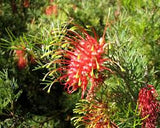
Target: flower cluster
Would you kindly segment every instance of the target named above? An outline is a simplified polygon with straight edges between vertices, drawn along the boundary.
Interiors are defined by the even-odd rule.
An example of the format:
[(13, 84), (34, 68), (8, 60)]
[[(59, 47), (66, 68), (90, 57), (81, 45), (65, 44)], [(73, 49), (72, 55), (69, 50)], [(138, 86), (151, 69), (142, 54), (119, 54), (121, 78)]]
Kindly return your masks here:
[(143, 121), (142, 128), (155, 128), (156, 126), (156, 120), (157, 120), (159, 104), (157, 100), (156, 101), (157, 94), (155, 88), (154, 89), (153, 85), (147, 85), (147, 87), (142, 88), (139, 93), (138, 100), (139, 110), (141, 114), (141, 118), (146, 118)]
[(65, 88), (69, 94), (75, 91), (79, 88), (83, 89), (82, 90), (82, 97), (83, 99), (88, 84), (91, 84), (89, 92), (93, 92), (92, 91), (97, 85), (97, 81), (102, 81), (100, 76), (99, 73), (100, 72), (104, 70), (112, 71), (110, 69), (104, 66), (104, 62), (108, 60), (109, 62), (109, 59), (105, 59), (101, 56), (104, 54), (104, 46), (105, 42), (102, 40), (101, 39), (99, 43), (95, 35), (95, 38), (91, 36), (84, 30), (83, 32), (84, 36), (84, 38), (78, 34), (74, 32), (72, 32), (72, 36), (68, 37), (66, 37), (67, 43), (72, 44), (73, 46), (72, 51), (68, 51), (66, 49), (64, 52), (65, 56), (65, 60), (60, 60), (68, 66), (63, 67), (63, 71), (66, 70), (65, 74), (60, 78), (62, 79), (66, 79)]

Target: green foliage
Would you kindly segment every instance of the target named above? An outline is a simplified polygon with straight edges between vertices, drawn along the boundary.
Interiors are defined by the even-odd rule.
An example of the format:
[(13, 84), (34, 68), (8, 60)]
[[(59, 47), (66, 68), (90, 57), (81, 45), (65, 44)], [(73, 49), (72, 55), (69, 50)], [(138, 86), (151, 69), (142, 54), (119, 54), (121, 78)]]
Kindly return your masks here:
[[(6, 70), (2, 70), (4, 71), (0, 72), (0, 87), (1, 91), (0, 100), (0, 117), (1, 117), (0, 119), (3, 120), (6, 118), (12, 118), (10, 117), (14, 116), (15, 110), (16, 112), (15, 104), (17, 101), (22, 92), (22, 90), (15, 91), (18, 87), (17, 82), (14, 77), (10, 79), (8, 75), (8, 71)], [(5, 122), (1, 122), (0, 125), (0, 126), (4, 126), (6, 122), (7, 123), (8, 123), (7, 119)]]
[(14, 102), (16, 102), (18, 98), (22, 92), (23, 91), (19, 91), (16, 93), (13, 91), (16, 90), (18, 87), (16, 80), (13, 78), (10, 80), (8, 76), (8, 71), (6, 70), (2, 71), (4, 72), (0, 72), (0, 86), (2, 93), (1, 91), (0, 105), (1, 103), (0, 109), (2, 113), (3, 108), (4, 109), (10, 104), (11, 107), (10, 108), (12, 111), (13, 107)]
[[(142, 121), (145, 120), (140, 118), (137, 101), (139, 90), (147, 84), (153, 84), (159, 95), (156, 99), (160, 100), (160, 30), (159, 32), (160, 24), (160, 4), (159, 0), (84, 0), (55, 0), (51, 2), (44, 0), (38, 0), (30, 1), (30, 5), (26, 8), (23, 4), (24, 0), (14, 0), (12, 1), (0, 0), (0, 88), (0, 127), (12, 127), (19, 128), (24, 127), (28, 128), (33, 127), (54, 128), (89, 127), (83, 120), (88, 111), (83, 111), (101, 103), (107, 105), (107, 107), (102, 107), (109, 119), (110, 125), (115, 124), (120, 128), (137, 128), (141, 127)], [(112, 69), (113, 73), (103, 72), (104, 82), (99, 85), (94, 96), (94, 102), (90, 102), (86, 99), (80, 100), (80, 90), (70, 95), (63, 92), (63, 83), (59, 83), (58, 78), (62, 75), (56, 70), (64, 64), (55, 63), (58, 59), (62, 58), (64, 53), (55, 52), (61, 49), (70, 50), (70, 46), (65, 40), (68, 30), (78, 31), (74, 24), (80, 25), (90, 32), (93, 27), (100, 38), (105, 31), (106, 53), (105, 58), (110, 58), (113, 62), (107, 63), (108, 67)], [(22, 70), (18, 68), (18, 60), (16, 56), (16, 50), (23, 50), (23, 46), (25, 49), (25, 56), (27, 60), (27, 66)], [(56, 5), (58, 10), (58, 14), (46, 15), (46, 9), (51, 5)], [(34, 65), (29, 61), (32, 55), (35, 59)], [(14, 11), (12, 2), (15, 2), (16, 8)], [(160, 126), (159, 116), (157, 126)], [(104, 28), (107, 23), (107, 28), (104, 32)], [(49, 94), (44, 88), (48, 89)], [(71, 123), (72, 118), (73, 127)]]

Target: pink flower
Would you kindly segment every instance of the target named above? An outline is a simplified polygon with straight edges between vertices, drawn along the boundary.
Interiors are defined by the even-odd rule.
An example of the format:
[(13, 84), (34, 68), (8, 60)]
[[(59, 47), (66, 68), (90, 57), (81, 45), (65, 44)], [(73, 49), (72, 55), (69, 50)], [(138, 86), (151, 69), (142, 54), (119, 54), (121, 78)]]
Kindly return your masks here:
[(140, 115), (141, 113), (141, 118), (145, 118), (145, 117), (147, 118), (143, 120), (142, 128), (155, 128), (156, 126), (156, 122), (158, 114), (159, 109), (158, 111), (159, 104), (157, 100), (156, 101), (156, 97), (157, 95), (156, 90), (155, 90), (153, 85), (147, 85), (147, 87), (142, 88), (139, 93), (138, 100)]

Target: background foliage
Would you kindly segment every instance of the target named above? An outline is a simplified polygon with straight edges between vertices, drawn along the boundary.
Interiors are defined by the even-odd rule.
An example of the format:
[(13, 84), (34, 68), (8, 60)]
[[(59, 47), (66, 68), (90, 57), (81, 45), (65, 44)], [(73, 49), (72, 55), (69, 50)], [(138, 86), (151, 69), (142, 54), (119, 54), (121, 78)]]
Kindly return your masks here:
[[(82, 111), (93, 104), (80, 99), (81, 89), (70, 95), (64, 91), (62, 83), (57, 82), (50, 86), (50, 83), (54, 81), (60, 74), (56, 72), (55, 74), (46, 74), (50, 71), (56, 69), (58, 65), (50, 63), (55, 59), (62, 58), (54, 53), (59, 48), (67, 49), (68, 45), (53, 45), (62, 42), (67, 29), (72, 30), (77, 30), (72, 23), (77, 24), (88, 30), (92, 34), (91, 29), (94, 29), (99, 37), (102, 36), (106, 23), (108, 24), (105, 34), (106, 43), (110, 43), (107, 57), (117, 63), (108, 65), (114, 72), (113, 74), (105, 72), (105, 80), (96, 95), (96, 99), (101, 103), (107, 104), (108, 108), (107, 113), (112, 121), (120, 128), (136, 128), (141, 127), (141, 121), (137, 106), (138, 91), (146, 84), (153, 84), (160, 96), (160, 30), (160, 4), (159, 0), (73, 0), (52, 0), (48, 1), (44, 0), (40, 0), (29, 1), (28, 7), (24, 4), (25, 0), (0, 0), (0, 87), (0, 127), (5, 128), (9, 127), (18, 128), (24, 127), (29, 128), (37, 127), (50, 128), (60, 128), (85, 127), (82, 117), (86, 114)], [(16, 50), (23, 50), (24, 46), (25, 57), (27, 61), (27, 65), (24, 69), (20, 69), (17, 64), (18, 60), (16, 54)], [(55, 6), (51, 15), (47, 14), (47, 9), (51, 6)], [(50, 87), (50, 93), (47, 93), (46, 87)], [(34, 64), (31, 60), (32, 56), (35, 60)], [(160, 127), (160, 122), (158, 122), (157, 127)]]

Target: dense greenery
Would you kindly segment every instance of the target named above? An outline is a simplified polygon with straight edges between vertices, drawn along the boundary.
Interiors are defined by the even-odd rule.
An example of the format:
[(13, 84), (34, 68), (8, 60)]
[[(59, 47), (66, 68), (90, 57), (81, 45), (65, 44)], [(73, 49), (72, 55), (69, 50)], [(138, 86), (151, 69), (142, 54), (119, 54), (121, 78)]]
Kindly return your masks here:
[[(148, 85), (153, 85), (156, 90), (157, 94), (156, 98), (159, 103), (160, 99), (160, 14), (160, 0), (47, 0), (33, 0), (13, 0), (9, 1), (5, 0), (0, 0), (0, 128), (6, 128), (10, 127), (15, 128), (66, 128), (79, 127), (96, 128), (111, 127), (112, 123), (114, 127), (125, 128), (138, 128), (142, 126), (142, 122), (148, 117), (141, 118), (137, 102), (140, 89)], [(70, 94), (66, 93), (64, 86), (65, 80), (59, 80), (63, 71), (56, 70), (66, 65), (62, 63), (54, 63), (55, 60), (61, 60), (65, 58), (64, 54), (59, 54), (60, 50), (67, 51), (77, 47), (65, 42), (65, 38), (75, 35), (68, 32), (72, 31), (76, 32), (84, 38), (85, 38), (81, 27), (85, 29), (90, 35), (94, 37), (94, 32), (97, 34), (98, 40), (105, 34), (104, 39), (106, 43), (104, 57), (112, 61), (105, 62), (107, 66), (112, 72), (104, 70), (101, 74), (102, 80), (95, 89), (93, 99), (89, 100), (85, 97), (81, 100), (81, 88)], [(102, 120), (104, 118), (111, 123), (100, 127), (96, 125), (96, 119)], [(160, 127), (160, 110), (159, 110), (156, 124), (157, 128)], [(89, 111), (87, 118), (90, 118), (85, 122), (86, 112)], [(89, 114), (93, 114), (94, 118), (90, 117)], [(89, 82), (89, 87), (93, 84)], [(101, 119), (98, 118), (101, 114)]]

